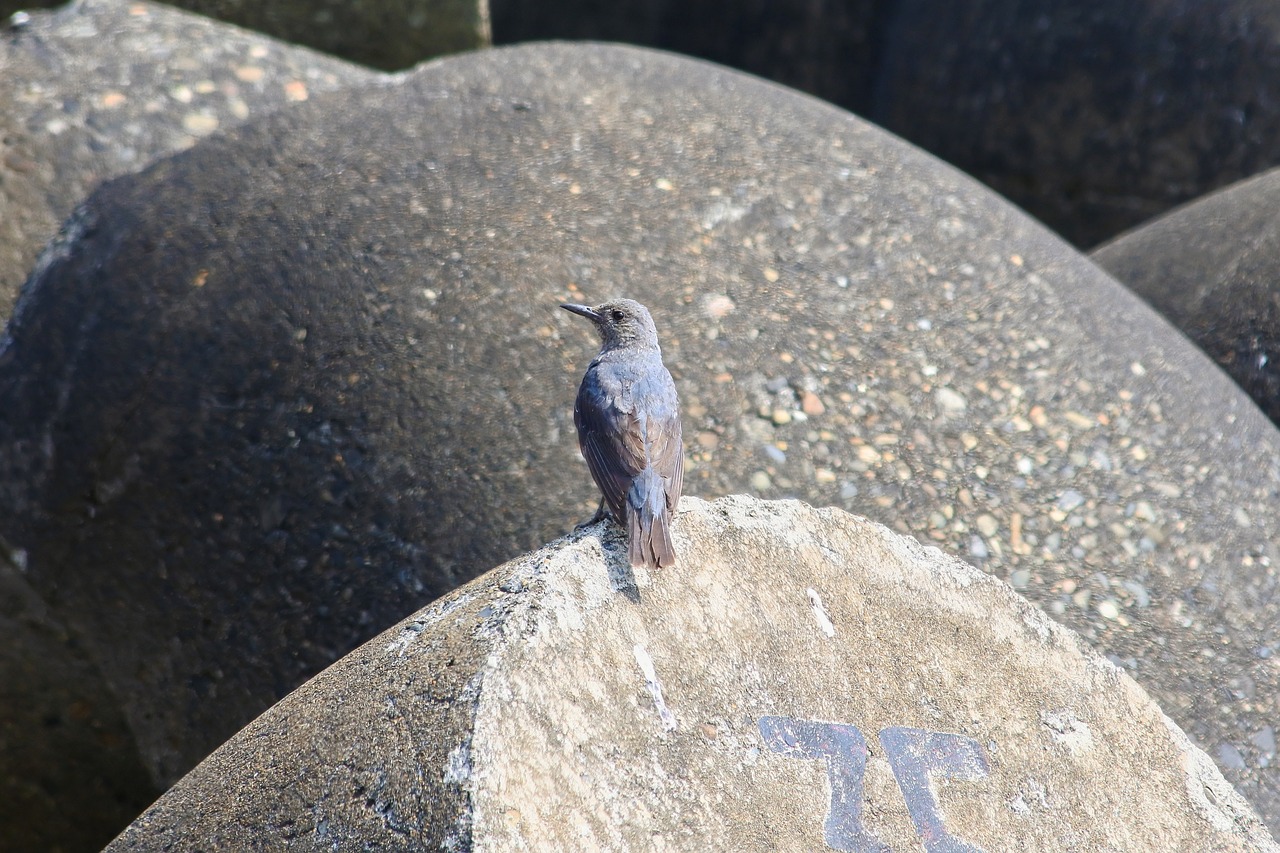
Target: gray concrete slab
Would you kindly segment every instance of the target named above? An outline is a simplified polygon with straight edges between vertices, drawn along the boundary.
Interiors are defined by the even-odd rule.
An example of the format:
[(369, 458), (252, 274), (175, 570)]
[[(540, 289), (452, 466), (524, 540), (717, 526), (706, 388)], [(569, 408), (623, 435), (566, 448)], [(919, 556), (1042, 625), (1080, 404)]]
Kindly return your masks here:
[(108, 847), (109, 853), (187, 848), (562, 850), (1039, 850), (1278, 850), (1259, 818), (1135, 682), (1001, 582), (943, 553), (839, 510), (737, 497), (710, 503), (686, 498), (675, 527), (679, 568), (631, 571), (620, 530), (604, 524), (512, 561), (440, 600), (361, 647), (275, 706), (196, 768)]

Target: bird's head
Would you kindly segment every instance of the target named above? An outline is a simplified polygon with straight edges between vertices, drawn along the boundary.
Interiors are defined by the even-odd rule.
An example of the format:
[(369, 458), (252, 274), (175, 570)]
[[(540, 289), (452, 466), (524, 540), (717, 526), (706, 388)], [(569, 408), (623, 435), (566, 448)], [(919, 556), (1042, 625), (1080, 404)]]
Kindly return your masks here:
[(629, 346), (658, 347), (656, 328), (649, 312), (642, 304), (630, 299), (618, 299), (593, 307), (577, 304), (562, 304), (561, 308), (592, 320), (602, 340), (602, 351)]

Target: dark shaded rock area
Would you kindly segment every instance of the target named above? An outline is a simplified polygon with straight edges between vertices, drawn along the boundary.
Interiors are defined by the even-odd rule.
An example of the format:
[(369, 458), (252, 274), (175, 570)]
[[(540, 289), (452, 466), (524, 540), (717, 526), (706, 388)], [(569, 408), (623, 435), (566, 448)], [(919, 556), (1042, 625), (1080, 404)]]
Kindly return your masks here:
[(626, 0), (605, 4), (588, 0), (567, 0), (553, 4), (513, 0), (490, 0), (494, 37), (498, 44), (550, 39), (583, 39), (645, 45), (705, 59), (769, 78), (866, 116), (873, 106), (877, 74), (884, 57), (885, 32), (898, 4), (892, 0), (858, 0), (836, 3), (814, 3), (807, 0), (703, 0), (694, 4), (672, 0)]
[[(490, 43), (487, 3), (483, 0), (316, 0), (305, 2), (288, 0), (173, 0), (166, 6), (179, 8), (297, 45), (301, 45), (377, 69), (400, 70), (439, 55), (484, 47)], [(84, 0), (64, 3), (53, 0), (0, 0), (0, 24), (15, 12), (80, 5)], [(124, 11), (133, 5), (151, 9), (155, 5), (138, 0), (123, 0), (111, 4)]]
[[(272, 708), (198, 766), (122, 834), (107, 853), (203, 848), (230, 849), (648, 850), (765, 851), (803, 849), (933, 850), (1280, 850), (1245, 801), (1134, 682), (1001, 583), (966, 564), (838, 510), (735, 496), (710, 504), (686, 497), (674, 529), (680, 568), (630, 573), (619, 529), (604, 524), (503, 565), (363, 645)], [(935, 776), (933, 795), (912, 784), (915, 772)], [(876, 744), (852, 765), (854, 737)]]
[(280, 107), (347, 84), (371, 84), (378, 76), (364, 69), (162, 5), (110, 0), (82, 0), (51, 13), (35, 13), (21, 29), (0, 30), (0, 193), (0, 321), (7, 319), (19, 288), (41, 250), (80, 201), (103, 180), (140, 170), (159, 158), (189, 147), (204, 137)]
[(932, 0), (862, 0), (856, 3), (813, 3), (806, 0), (688, 3), (654, 0), (601, 4), (588, 0), (551, 4), (519, 0), (491, 0), (494, 38), (500, 44), (532, 39), (575, 38), (618, 40), (678, 51), (724, 63), (802, 89), (867, 117), (968, 172), (1035, 215), (1078, 246), (1092, 246), (1174, 206), (1280, 162), (1280, 12), (1267, 0), (1183, 0), (1118, 5), (1101, 0), (1067, 3), (994, 0), (960, 3)]
[[(976, 176), (1081, 247), (1092, 246), (1190, 199), (1275, 165), (1279, 128), (1280, 16), (1267, 0), (1147, 2), (1121, 7), (1098, 0), (1065, 4), (991, 0), (961, 4), (923, 0), (860, 0), (855, 3), (814, 3), (803, 0), (679, 3), (663, 0), (628, 0), (610, 5), (584, 0), (548, 4), (516, 0), (492, 0), (493, 37), (501, 44), (543, 39), (614, 40), (680, 52), (736, 67), (805, 91), (866, 116)], [(235, 0), (189, 0), (180, 6), (377, 68), (401, 69), (432, 56), (483, 46), (489, 42), (488, 9), (474, 0), (404, 0), (400, 3), (260, 3)]]
[[(142, 169), (159, 158), (194, 145), (198, 139), (255, 116), (348, 83), (373, 83), (378, 74), (162, 5), (84, 0), (51, 13), (35, 13), (0, 37), (0, 221), (0, 318), (7, 319), (20, 285), (42, 248), (84, 196), (103, 180)], [(0, 850), (90, 850), (99, 849), (168, 784), (148, 773), (119, 699), (95, 665), (92, 650), (101, 640), (69, 629), (21, 575), (26, 553), (21, 551), (0, 560), (5, 586), (0, 596), (0, 808)], [(0, 555), (10, 553), (0, 540)]]
[(1220, 371), (1145, 304), (1044, 228), (967, 177), (859, 119), (795, 92), (705, 64), (644, 50), (588, 45), (540, 45), (447, 58), (397, 80), (313, 97), (100, 187), (68, 223), (26, 284), (0, 352), (0, 506), (0, 536), (24, 556), (23, 580), (85, 651), (117, 697), (150, 776), (166, 786), (269, 704), (375, 632), (470, 577), (557, 535), (591, 512), (597, 499), (573, 437), (571, 398), (596, 341), (556, 303), (628, 295), (651, 306), (684, 405), (688, 493), (709, 496), (746, 491), (848, 508), (969, 559), (1015, 586), (1125, 667), (1218, 763), (1273, 827), (1280, 818), (1273, 735), (1277, 704), (1280, 435)]
[(30, 2), (22, 2), (22, 0), (0, 0), (0, 23), (2, 23), (15, 13), (25, 11), (29, 13), (34, 11), (53, 8), (65, 4), (67, 0), (30, 0)]
[(53, 617), (47, 604), (28, 586), (0, 540), (0, 696), (0, 827), (0, 849), (10, 851), (99, 850), (163, 790), (154, 785), (143, 765), (116, 698), (102, 678), (83, 643)]
[[(800, 89), (868, 117), (970, 173), (1041, 219), (1078, 246), (1092, 246), (1190, 199), (1275, 165), (1280, 119), (1278, 84), (1280, 18), (1267, 0), (1185, 0), (1120, 7), (1103, 2), (1029, 4), (998, 0), (961, 4), (919, 0), (861, 0), (854, 4), (718, 0), (690, 5), (663, 0), (633, 0), (603, 5), (591, 0), (550, 4), (515, 0), (491, 0), (494, 38), (501, 44), (543, 39), (613, 40), (656, 47), (720, 62)], [(386, 3), (253, 3), (236, 0), (188, 0), (186, 8), (376, 68), (401, 69), (430, 57), (489, 44), (489, 9), (474, 0), (403, 0), (399, 6)]]
[(1101, 0), (1066, 3), (990, 0), (968, 3), (903, 0), (895, 6), (894, 31), (886, 44), (874, 120), (974, 175), (1079, 246), (1092, 246), (1176, 205), (1280, 162), (1280, 8), (1267, 0), (1157, 0), (1121, 6)]
[(306, 0), (170, 0), (171, 4), (289, 42), (304, 45), (362, 65), (388, 70), (399, 70), (440, 55), (489, 46), (488, 5), (482, 0)]
[(1181, 208), (1099, 247), (1090, 256), (1119, 280), (1139, 294), (1193, 340), (1228, 372), (1274, 422), (1280, 423), (1280, 171), (1270, 171)]

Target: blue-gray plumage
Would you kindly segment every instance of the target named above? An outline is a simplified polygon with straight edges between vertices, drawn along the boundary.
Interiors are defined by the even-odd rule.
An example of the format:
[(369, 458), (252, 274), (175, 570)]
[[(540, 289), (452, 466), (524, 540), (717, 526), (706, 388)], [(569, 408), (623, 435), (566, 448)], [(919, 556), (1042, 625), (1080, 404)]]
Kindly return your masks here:
[(580, 449), (602, 494), (601, 506), (589, 524), (603, 517), (606, 504), (616, 521), (628, 530), (630, 564), (662, 568), (676, 563), (670, 530), (672, 518), (681, 493), (684, 461), (677, 394), (672, 378), (662, 362), (656, 329), (648, 310), (634, 300), (621, 299), (593, 307), (567, 303), (560, 307), (592, 320), (602, 340), (601, 350), (589, 365), (576, 398), (574, 414)]

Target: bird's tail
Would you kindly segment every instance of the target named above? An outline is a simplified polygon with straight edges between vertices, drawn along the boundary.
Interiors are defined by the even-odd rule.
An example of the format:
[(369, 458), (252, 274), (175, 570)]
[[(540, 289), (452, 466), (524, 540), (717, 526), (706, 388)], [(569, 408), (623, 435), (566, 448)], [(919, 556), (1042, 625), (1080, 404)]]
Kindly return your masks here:
[(626, 520), (628, 530), (629, 558), (631, 565), (653, 568), (674, 566), (676, 559), (676, 554), (670, 531), (671, 515), (667, 512), (665, 482), (652, 467), (648, 467), (635, 478), (627, 497)]

